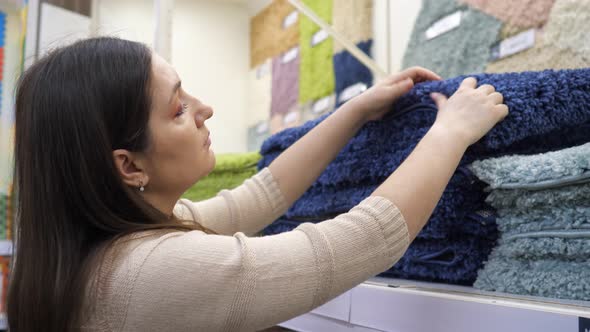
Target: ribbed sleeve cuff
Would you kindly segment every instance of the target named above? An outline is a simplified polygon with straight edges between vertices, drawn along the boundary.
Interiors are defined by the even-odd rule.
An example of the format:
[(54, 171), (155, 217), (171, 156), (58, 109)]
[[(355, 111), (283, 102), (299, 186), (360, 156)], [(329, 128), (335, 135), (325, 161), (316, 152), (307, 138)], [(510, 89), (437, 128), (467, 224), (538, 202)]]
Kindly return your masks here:
[(354, 209), (362, 209), (370, 215), (379, 223), (389, 251), (395, 256), (401, 256), (408, 247), (410, 242), (407, 224), (401, 212), (391, 201), (386, 198), (377, 196), (370, 196), (357, 205)]
[(273, 215), (278, 216), (284, 214), (288, 207), (285, 198), (283, 194), (280, 190), (278, 183), (267, 166), (257, 174), (255, 176), (256, 179), (261, 182), (269, 198)]

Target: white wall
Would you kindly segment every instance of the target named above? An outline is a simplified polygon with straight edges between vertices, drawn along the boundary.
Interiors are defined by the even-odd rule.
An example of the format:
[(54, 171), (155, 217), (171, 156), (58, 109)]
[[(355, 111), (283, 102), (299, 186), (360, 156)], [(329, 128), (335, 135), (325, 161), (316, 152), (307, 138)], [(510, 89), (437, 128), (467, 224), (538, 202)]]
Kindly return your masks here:
[(401, 68), (403, 56), (417, 16), (422, 4), (422, 0), (374, 0), (373, 23), (374, 36), (373, 53), (376, 62), (386, 71), (393, 73), (398, 72)]
[[(247, 110), (248, 73), (249, 67), (249, 19), (273, 1), (270, 0), (175, 0), (172, 41), (172, 61), (183, 81), (183, 85), (187, 90), (213, 107), (216, 115), (207, 123), (212, 132), (213, 148), (217, 153), (246, 151), (247, 125), (251, 123), (252, 111)], [(421, 0), (374, 0), (374, 56), (378, 64), (384, 69), (390, 72), (398, 72), (401, 68), (401, 61), (418, 12), (421, 6)], [(98, 0), (99, 21), (97, 25), (100, 34), (116, 35), (128, 39), (140, 41), (153, 46), (153, 2), (146, 0)]]
[(213, 150), (218, 153), (229, 152), (245, 152), (247, 148), (246, 142), (247, 130), (245, 124), (246, 108), (246, 82), (249, 66), (249, 17), (245, 6), (241, 4), (213, 1), (176, 0), (176, 4), (173, 29), (172, 62), (183, 79), (183, 87), (214, 108), (215, 114), (208, 122), (208, 126), (211, 131)]
[[(211, 131), (213, 150), (218, 153), (246, 151), (246, 138), (247, 134), (245, 122), (246, 106), (246, 83), (249, 61), (249, 20), (248, 9), (245, 3), (205, 0), (176, 0), (173, 13), (172, 54), (172, 63), (182, 79), (184, 88), (201, 100), (213, 107), (215, 114), (206, 124)], [(142, 0), (99, 0), (98, 34), (116, 35), (128, 39), (143, 42), (152, 46), (154, 34), (153, 9), (152, 1)]]
[(93, 8), (98, 9), (98, 13), (92, 13), (98, 15), (98, 22), (95, 22), (98, 35), (102, 35), (117, 36), (121, 38), (137, 41), (153, 46), (154, 33), (153, 12), (153, 2), (148, 0), (93, 0), (99, 4)]

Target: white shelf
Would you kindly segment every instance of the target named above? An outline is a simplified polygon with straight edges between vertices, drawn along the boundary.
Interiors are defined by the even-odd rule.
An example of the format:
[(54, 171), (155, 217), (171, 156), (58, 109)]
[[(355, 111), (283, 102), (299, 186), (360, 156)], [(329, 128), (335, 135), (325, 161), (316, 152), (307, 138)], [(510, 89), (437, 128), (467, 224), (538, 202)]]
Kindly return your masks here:
[[(448, 332), (474, 331), (489, 332), (502, 331), (569, 332), (590, 331), (590, 302), (549, 299), (479, 291), (472, 288), (385, 278), (373, 278), (309, 313), (283, 323), (282, 326), (298, 331), (361, 331)], [(579, 321), (589, 324), (582, 329)]]

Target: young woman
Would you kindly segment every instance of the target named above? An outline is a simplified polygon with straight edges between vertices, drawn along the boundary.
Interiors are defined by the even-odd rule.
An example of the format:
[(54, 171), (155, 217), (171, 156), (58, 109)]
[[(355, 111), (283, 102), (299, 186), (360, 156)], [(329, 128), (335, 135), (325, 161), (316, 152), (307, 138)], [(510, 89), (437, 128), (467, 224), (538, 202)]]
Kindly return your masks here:
[(293, 231), (274, 236), (248, 238), (280, 216), (308, 188), (343, 147), (367, 121), (378, 120), (390, 109), (390, 105), (419, 81), (440, 79), (437, 75), (423, 68), (411, 68), (389, 77), (341, 107), (259, 173), (234, 190), (221, 192), (216, 198), (201, 202), (179, 201), (181, 194), (213, 169), (215, 161), (205, 121), (211, 117), (214, 111), (184, 90), (175, 69), (142, 44), (113, 38), (87, 39), (55, 51), (38, 61), (22, 75), (17, 88), (15, 174), (18, 203), (15, 259), (8, 298), (8, 318), (11, 331), (65, 331), (70, 330), (115, 331), (249, 331), (265, 328), (309, 311), (393, 265), (426, 222), (467, 147), (479, 139), (508, 113), (501, 94), (488, 84), (476, 88), (475, 78), (466, 79), (452, 97), (432, 95), (440, 109), (434, 125), (409, 157), (374, 193), (349, 212), (316, 225), (304, 224)]

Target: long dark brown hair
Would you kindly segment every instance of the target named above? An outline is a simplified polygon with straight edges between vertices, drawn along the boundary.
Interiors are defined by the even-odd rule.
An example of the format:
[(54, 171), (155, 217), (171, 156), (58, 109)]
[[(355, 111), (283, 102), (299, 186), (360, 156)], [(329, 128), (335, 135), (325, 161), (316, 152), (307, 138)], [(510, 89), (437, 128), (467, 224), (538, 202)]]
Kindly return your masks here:
[(16, 89), (15, 184), (17, 203), (15, 238), (16, 250), (10, 280), (7, 311), (10, 331), (65, 331), (74, 329), (80, 317), (89, 275), (88, 259), (96, 249), (125, 235), (148, 230), (169, 228), (186, 230), (203, 229), (195, 224), (189, 225), (166, 215), (143, 200), (136, 189), (124, 184), (114, 164), (112, 150), (144, 151), (150, 143), (148, 124), (150, 105), (151, 50), (142, 44), (115, 38), (95, 38), (79, 41), (72, 45), (55, 50), (35, 63), (21, 76)]

